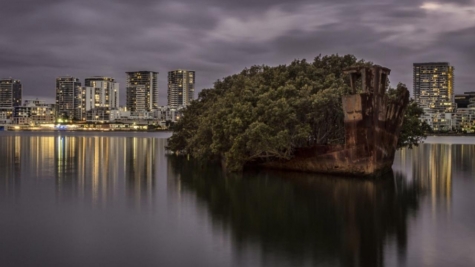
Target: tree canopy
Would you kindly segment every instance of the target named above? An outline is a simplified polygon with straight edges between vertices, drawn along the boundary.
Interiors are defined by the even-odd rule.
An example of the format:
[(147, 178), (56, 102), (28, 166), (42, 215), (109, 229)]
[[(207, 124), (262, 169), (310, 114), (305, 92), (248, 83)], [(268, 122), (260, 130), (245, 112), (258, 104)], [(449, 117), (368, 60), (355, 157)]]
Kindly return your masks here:
[[(318, 145), (339, 144), (344, 142), (344, 134), (343, 112), (341, 104), (341, 96), (349, 90), (349, 79), (343, 73), (343, 69), (357, 65), (372, 65), (372, 63), (361, 60), (352, 55), (339, 56), (339, 55), (324, 56), (318, 55), (311, 64), (305, 60), (294, 60), (291, 64), (272, 67), (261, 65), (244, 69), (241, 73), (229, 76), (215, 83), (214, 88), (202, 90), (197, 99), (185, 109), (182, 117), (175, 125), (173, 134), (168, 143), (168, 149), (181, 152), (203, 160), (221, 160), (229, 171), (240, 171), (244, 165), (249, 162), (292, 158), (296, 149)], [(399, 146), (409, 146), (417, 144), (425, 136), (418, 119), (422, 111), (413, 106), (414, 112), (410, 114), (415, 119), (405, 119), (404, 124), (409, 121), (411, 126), (404, 125)]]

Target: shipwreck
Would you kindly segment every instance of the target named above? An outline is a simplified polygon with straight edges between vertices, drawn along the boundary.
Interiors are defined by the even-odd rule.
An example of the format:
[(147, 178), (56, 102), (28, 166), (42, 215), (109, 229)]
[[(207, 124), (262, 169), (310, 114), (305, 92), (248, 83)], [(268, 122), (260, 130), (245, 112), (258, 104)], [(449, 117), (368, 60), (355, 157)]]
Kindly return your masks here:
[(394, 158), (406, 108), (409, 101), (409, 93), (407, 89), (399, 90), (395, 98), (389, 98), (386, 91), (390, 69), (376, 65), (371, 67), (354, 67), (345, 70), (345, 74), (350, 75), (351, 91), (342, 97), (342, 105), (344, 113), (345, 145), (332, 145), (318, 146), (297, 150), (293, 159), (287, 161), (269, 162), (263, 165), (267, 167), (288, 170), (356, 176), (378, 176), (392, 169)]

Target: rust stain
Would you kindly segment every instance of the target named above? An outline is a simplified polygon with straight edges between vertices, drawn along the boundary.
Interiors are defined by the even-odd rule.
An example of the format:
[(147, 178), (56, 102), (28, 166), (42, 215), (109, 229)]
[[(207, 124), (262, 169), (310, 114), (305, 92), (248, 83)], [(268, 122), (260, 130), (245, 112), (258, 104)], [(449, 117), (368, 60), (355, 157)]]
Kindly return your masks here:
[[(389, 69), (377, 65), (369, 68), (363, 67), (350, 68), (344, 71), (350, 76), (351, 84), (351, 93), (342, 97), (342, 105), (344, 113), (345, 135), (345, 146), (320, 146), (297, 150), (294, 158), (288, 161), (264, 163), (266, 167), (300, 171), (358, 176), (375, 176), (391, 169), (394, 159), (399, 134), (402, 124), (405, 110), (409, 101), (409, 93), (407, 89), (401, 91), (395, 100), (390, 101), (386, 93), (387, 78), (390, 73)], [(362, 93), (357, 93), (356, 83), (361, 80)]]

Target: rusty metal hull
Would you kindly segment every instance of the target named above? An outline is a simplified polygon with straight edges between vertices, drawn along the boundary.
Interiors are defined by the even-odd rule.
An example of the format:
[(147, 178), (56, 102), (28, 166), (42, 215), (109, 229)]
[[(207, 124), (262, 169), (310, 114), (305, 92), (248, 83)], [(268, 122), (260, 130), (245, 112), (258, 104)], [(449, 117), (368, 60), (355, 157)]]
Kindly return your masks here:
[[(395, 98), (389, 99), (386, 93), (387, 76), (391, 70), (378, 66), (370, 68), (349, 69), (354, 94), (342, 96), (342, 105), (344, 113), (345, 137), (345, 144), (334, 146), (318, 146), (310, 148), (303, 148), (296, 151), (294, 158), (288, 161), (273, 162), (265, 163), (264, 166), (272, 168), (300, 171), (357, 176), (376, 176), (387, 171), (391, 170), (397, 146), (399, 134), (403, 123), (404, 113), (409, 101), (409, 93), (406, 89), (400, 90)], [(362, 78), (363, 92), (356, 94), (356, 78)]]
[(267, 167), (277, 169), (330, 174), (356, 176), (377, 176), (390, 170), (393, 163), (393, 159), (390, 159), (375, 161), (375, 157), (363, 147), (353, 147), (355, 148), (346, 149), (324, 154), (316, 154), (310, 157), (306, 156), (297, 156), (288, 161), (272, 162), (264, 164)]

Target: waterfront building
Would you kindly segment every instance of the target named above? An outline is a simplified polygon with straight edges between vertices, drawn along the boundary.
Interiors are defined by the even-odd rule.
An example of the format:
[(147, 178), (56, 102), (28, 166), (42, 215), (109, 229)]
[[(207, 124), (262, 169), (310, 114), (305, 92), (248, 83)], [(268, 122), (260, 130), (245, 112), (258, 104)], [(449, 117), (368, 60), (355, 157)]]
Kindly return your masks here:
[(146, 111), (128, 112), (120, 111), (119, 114), (120, 114), (120, 118), (115, 120), (116, 123), (119, 123), (131, 125), (158, 125), (158, 121), (153, 117), (153, 113), (148, 112)]
[(127, 76), (126, 87), (126, 94), (127, 99), (126, 101), (127, 109), (132, 112), (138, 112), (145, 111), (150, 112), (158, 108), (158, 72), (148, 71), (136, 71), (134, 72), (126, 72)]
[(113, 122), (121, 118), (121, 114), (119, 110), (117, 109), (111, 109), (107, 107), (98, 107), (88, 110), (86, 113), (86, 121), (90, 122), (94, 122), (98, 123)]
[(462, 94), (455, 95), (454, 100), (457, 109), (462, 108), (468, 108), (468, 106), (472, 104), (473, 106), (475, 103), (475, 92), (465, 92)]
[(471, 133), (475, 132), (475, 92), (465, 92), (462, 94), (455, 95), (454, 99), (456, 107), (456, 111), (453, 115), (454, 126), (455, 130), (460, 131)]
[(436, 113), (440, 113), (453, 112), (454, 108), (453, 98), (454, 86), (454, 67), (447, 62), (432, 62), (428, 63), (413, 63), (413, 92), (415, 100), (419, 106), (423, 108), (425, 112)]
[(114, 79), (109, 77), (95, 76), (96, 77), (85, 78), (85, 86), (81, 88), (81, 105), (82, 119), (86, 119), (86, 113), (91, 110), (97, 108), (103, 108), (106, 110), (114, 110), (118, 108), (119, 98), (119, 84)]
[(6, 108), (1, 108), (0, 106), (0, 123), (10, 123), (11, 119), (13, 115), (13, 109), (12, 107)]
[(6, 79), (1, 79), (0, 82), (0, 108), (12, 108), (16, 106), (20, 106), (22, 102), (22, 85), (20, 80), (17, 80), (10, 78)]
[(195, 82), (195, 71), (192, 71), (180, 69), (168, 72), (168, 106), (172, 107), (185, 106), (189, 105), (194, 98)]
[(454, 130), (458, 131), (469, 132), (473, 132), (475, 128), (474, 129), (475, 123), (475, 109), (473, 108), (461, 108), (456, 110), (456, 112), (452, 114), (453, 128)]
[(55, 104), (48, 104), (43, 101), (37, 99), (35, 100), (25, 100), (25, 103), (21, 106), (14, 107), (13, 124), (30, 124), (34, 125), (49, 124), (55, 124)]
[(179, 120), (182, 115), (182, 113), (184, 106), (175, 107), (169, 106), (160, 106), (155, 112), (154, 117), (158, 120), (162, 122), (175, 122)]
[(456, 122), (454, 117), (454, 113), (447, 112), (443, 113), (431, 112), (427, 112), (420, 118), (424, 121), (430, 126), (433, 131), (438, 132), (446, 132), (451, 131), (456, 129)]
[(78, 78), (73, 77), (69, 76), (65, 76), (56, 78), (56, 106), (57, 116), (62, 120), (70, 120), (74, 119), (77, 120), (81, 119), (83, 113), (81, 108), (82, 104), (82, 96), (81, 83)]

